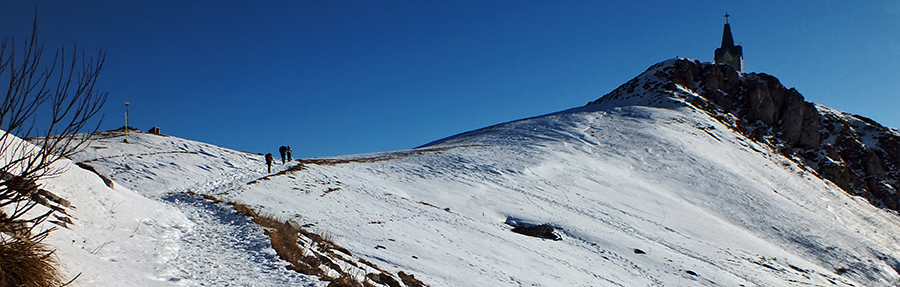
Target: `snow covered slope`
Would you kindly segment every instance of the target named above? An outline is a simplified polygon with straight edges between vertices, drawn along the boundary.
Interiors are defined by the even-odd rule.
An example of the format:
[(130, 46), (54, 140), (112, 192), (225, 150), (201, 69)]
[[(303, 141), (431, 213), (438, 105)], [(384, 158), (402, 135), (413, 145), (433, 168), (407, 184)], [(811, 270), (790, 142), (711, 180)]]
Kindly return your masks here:
[[(176, 210), (193, 222), (221, 222), (221, 206), (205, 207), (181, 195), (189, 191), (249, 205), (261, 213), (303, 224), (328, 236), (354, 254), (394, 272), (403, 271), (432, 286), (894, 286), (900, 279), (900, 223), (896, 214), (872, 206), (866, 199), (852, 196), (805, 167), (727, 127), (686, 100), (685, 89), (665, 94), (647, 92), (640, 79), (630, 93), (621, 99), (489, 127), (440, 140), (412, 150), (303, 160), (277, 166), (278, 172), (267, 176), (261, 157), (173, 137), (137, 133), (128, 145), (119, 137), (102, 138), (72, 160), (89, 164), (121, 185)], [(249, 222), (233, 218), (227, 229), (182, 226), (177, 248), (169, 248), (172, 260), (157, 260), (161, 272), (138, 271), (182, 285), (221, 284), (227, 278), (264, 285), (286, 285), (277, 276), (297, 276), (279, 271), (238, 274), (246, 254), (265, 253), (266, 247), (246, 247), (245, 241), (258, 242), (260, 232), (235, 233), (227, 230), (249, 228)], [(512, 233), (513, 225), (544, 225), (552, 226), (560, 241)], [(653, 81), (654, 70), (673, 63), (668, 60), (638, 77)], [(278, 260), (255, 254), (269, 267)], [(293, 284), (319, 284), (299, 276)], [(150, 214), (138, 213), (130, 216), (153, 218)]]
[[(227, 206), (165, 194), (168, 189), (183, 186), (196, 187), (233, 179), (227, 171), (218, 173), (205, 169), (209, 165), (190, 155), (202, 155), (226, 166), (230, 154), (244, 162), (247, 155), (181, 139), (166, 141), (165, 137), (138, 135), (130, 139), (133, 144), (122, 144), (122, 137), (96, 140), (89, 149), (81, 154), (106, 155), (104, 162), (120, 162), (125, 165), (101, 173), (119, 180), (110, 189), (98, 175), (66, 160), (57, 163), (67, 171), (59, 176), (42, 180), (43, 187), (69, 200), (76, 208), (68, 210), (75, 220), (67, 229), (54, 230), (45, 242), (58, 249), (57, 254), (68, 280), (78, 275), (72, 286), (323, 286), (323, 282), (285, 269), (287, 263), (279, 259), (270, 246), (262, 229)], [(142, 166), (138, 164), (148, 154), (168, 163), (164, 166)], [(204, 155), (204, 147), (224, 154)], [(177, 164), (185, 164), (186, 169), (177, 171)], [(184, 149), (190, 150), (179, 156), (167, 157), (178, 154)], [(178, 147), (165, 145), (178, 142)], [(90, 165), (91, 160), (80, 163)]]

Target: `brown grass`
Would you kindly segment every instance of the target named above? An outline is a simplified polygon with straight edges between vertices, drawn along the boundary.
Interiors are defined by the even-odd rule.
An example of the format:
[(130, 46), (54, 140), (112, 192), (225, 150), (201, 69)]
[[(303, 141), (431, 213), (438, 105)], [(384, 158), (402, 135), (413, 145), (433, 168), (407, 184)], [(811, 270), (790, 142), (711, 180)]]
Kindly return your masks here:
[(487, 146), (485, 145), (465, 145), (461, 146), (441, 147), (424, 148), (420, 148), (404, 151), (395, 152), (388, 154), (369, 157), (364, 157), (349, 159), (307, 159), (299, 160), (300, 162), (305, 164), (326, 165), (334, 165), (350, 163), (370, 163), (390, 160), (394, 159), (435, 152), (439, 152), (462, 147), (470, 147)]
[(406, 286), (411, 287), (428, 287), (423, 282), (415, 278), (413, 274), (408, 274), (402, 271), (401, 270), (398, 274), (398, 275)]
[(19, 286), (28, 287), (59, 286), (63, 285), (62, 277), (57, 268), (57, 262), (53, 251), (38, 240), (34, 240), (18, 238), (8, 238), (4, 236), (0, 236), (0, 286)]
[[(334, 263), (331, 258), (314, 254), (306, 255), (299, 242), (301, 235), (316, 243), (319, 247), (329, 253), (341, 252), (347, 255), (352, 255), (350, 251), (338, 245), (333, 242), (333, 235), (327, 233), (323, 235), (308, 231), (294, 224), (280, 221), (270, 216), (262, 216), (247, 205), (234, 202), (225, 202), (243, 215), (251, 217), (253, 222), (266, 229), (265, 234), (270, 237), (272, 248), (276, 251), (280, 258), (290, 263), (289, 269), (305, 274), (319, 277), (326, 281), (330, 281), (328, 287), (363, 287), (374, 286), (368, 280), (393, 287), (400, 287), (399, 283), (387, 273), (370, 262), (360, 258), (361, 262), (381, 271), (381, 274), (368, 274), (364, 278), (366, 282), (360, 282), (340, 268), (338, 264)], [(410, 275), (401, 272), (401, 280), (408, 286), (416, 287), (427, 286)], [(339, 278), (329, 277), (323, 269), (323, 265), (342, 274)], [(214, 202), (222, 203), (224, 202), (211, 195), (204, 195), (188, 192), (188, 194), (199, 196)]]
[(298, 159), (299, 164), (298, 164), (278, 173), (265, 176), (247, 183), (249, 186), (257, 183), (262, 180), (269, 180), (270, 178), (304, 170), (307, 165), (314, 165), (331, 166), (350, 163), (370, 163), (390, 160), (400, 158), (429, 153), (445, 151), (457, 148), (466, 147), (471, 147), (488, 146), (486, 145), (462, 145), (462, 146), (419, 148), (405, 151), (394, 152), (389, 154), (348, 159)]
[(366, 279), (370, 280), (374, 282), (382, 285), (386, 285), (390, 287), (401, 287), (400, 283), (395, 279), (389, 275), (384, 272), (378, 274), (374, 273), (370, 273), (366, 275)]
[(351, 276), (347, 275), (342, 275), (344, 276), (330, 280), (325, 280), (331, 282), (326, 286), (329, 287), (363, 287), (365, 286), (361, 283), (352, 278)]
[(298, 228), (287, 222), (282, 222), (271, 217), (263, 216), (260, 215), (244, 204), (229, 202), (236, 210), (252, 218), (255, 223), (267, 229), (265, 232), (270, 238), (273, 249), (275, 249), (280, 258), (291, 263), (290, 269), (297, 271), (304, 274), (324, 277), (328, 275), (319, 267), (324, 265), (339, 272), (343, 273), (342, 269), (329, 258), (324, 256), (317, 256), (316, 254), (306, 255), (303, 249), (299, 244), (299, 235), (302, 234), (308, 238), (324, 246), (328, 249), (338, 249), (350, 255), (349, 251), (338, 246), (331, 241), (320, 235)]
[[(266, 228), (265, 234), (270, 238), (272, 247), (276, 252), (280, 258), (290, 263), (289, 269), (305, 274), (322, 277), (327, 276), (318, 266), (325, 265), (340, 272), (340, 267), (328, 258), (312, 255), (305, 255), (303, 249), (299, 244), (299, 235), (302, 234), (315, 241), (330, 246), (338, 246), (331, 241), (327, 241), (321, 236), (296, 227), (288, 222), (283, 222), (271, 217), (260, 215), (247, 205), (234, 202), (226, 202), (230, 205), (237, 211), (251, 218), (253, 222), (262, 227)], [(199, 195), (206, 199), (221, 203), (222, 201), (210, 195)]]

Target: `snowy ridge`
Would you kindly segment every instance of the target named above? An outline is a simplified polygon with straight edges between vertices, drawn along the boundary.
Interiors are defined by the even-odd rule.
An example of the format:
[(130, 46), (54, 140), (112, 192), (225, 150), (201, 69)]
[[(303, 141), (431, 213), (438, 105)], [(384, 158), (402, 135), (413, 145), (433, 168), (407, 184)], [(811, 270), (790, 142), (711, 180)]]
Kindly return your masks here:
[[(836, 110), (826, 106), (818, 105), (816, 107), (818, 111), (826, 117), (836, 118), (841, 120), (843, 122), (849, 123), (849, 128), (856, 133), (860, 135), (860, 143), (864, 146), (870, 149), (881, 149), (878, 138), (879, 134), (871, 127), (874, 122), (870, 119)], [(884, 127), (884, 130), (896, 137), (900, 137), (900, 130), (893, 129)], [(837, 135), (832, 135), (832, 138), (825, 139), (828, 142), (834, 142)]]
[(696, 96), (690, 87), (683, 87), (672, 83), (667, 79), (672, 68), (677, 62), (688, 60), (688, 59), (677, 58), (664, 61), (653, 65), (644, 72), (627, 82), (608, 94), (595, 101), (589, 103), (589, 105), (624, 106), (649, 106), (663, 108), (675, 108), (684, 106), (685, 100), (688, 96)]
[[(100, 251), (104, 265), (121, 266), (107, 258), (147, 258), (126, 272), (153, 279), (126, 285), (193, 286), (238, 282), (246, 286), (319, 285), (326, 284), (276, 267), (280, 263), (258, 239), (261, 232), (244, 219), (227, 216), (228, 206), (199, 202), (179, 196), (189, 191), (251, 206), (259, 213), (294, 222), (331, 237), (350, 252), (393, 273), (405, 272), (431, 286), (893, 286), (900, 278), (900, 223), (896, 214), (871, 205), (865, 198), (853, 196), (767, 145), (751, 139), (691, 103), (693, 87), (673, 85), (656, 75), (676, 61), (658, 64), (592, 105), (489, 127), (440, 140), (417, 149), (333, 158), (307, 159), (276, 166), (274, 174), (266, 174), (261, 155), (239, 152), (179, 138), (138, 133), (127, 145), (114, 132), (72, 159), (92, 166), (115, 181), (118, 191), (130, 188), (146, 198), (130, 201), (143, 208), (155, 206), (169, 211), (151, 218), (170, 218), (173, 223), (153, 225), (159, 229), (145, 229), (147, 240), (167, 251), (156, 255), (140, 244), (122, 246), (115, 240)], [(561, 241), (549, 240), (513, 233), (509, 222), (552, 226)], [(60, 247), (60, 257), (80, 258), (83, 253)], [(69, 234), (59, 233), (59, 247), (70, 243)], [(128, 217), (149, 218), (138, 209)], [(79, 286), (91, 286), (100, 281), (78, 282)], [(123, 223), (119, 231), (136, 229)], [(263, 266), (235, 271), (238, 266)], [(244, 234), (228, 230), (251, 230)], [(168, 238), (166, 231), (179, 232)]]
[(739, 73), (727, 65), (720, 65), (679, 58), (655, 65), (634, 79), (589, 105), (675, 107), (689, 106), (704, 111), (733, 130), (769, 147), (811, 169), (819, 176), (832, 182), (847, 192), (863, 196), (874, 205), (900, 212), (900, 151), (900, 131), (885, 127), (866, 117), (838, 112), (806, 101), (796, 89), (784, 87), (776, 77), (762, 73)]
[[(172, 255), (178, 252), (177, 245), (182, 230), (190, 228), (190, 222), (165, 204), (145, 198), (128, 189), (107, 187), (103, 181), (93, 173), (79, 168), (67, 160), (60, 160), (50, 169), (64, 171), (60, 174), (37, 182), (44, 188), (68, 200), (72, 205), (67, 212), (75, 222), (53, 232), (44, 242), (56, 248), (63, 275), (68, 279), (79, 277), (75, 286), (137, 286), (154, 285), (166, 280), (153, 271), (165, 270)], [(46, 221), (39, 229), (60, 228)], [(21, 156), (21, 153), (3, 153), (3, 161), (8, 160), (10, 155)], [(21, 142), (19, 138), (11, 137), (6, 140)], [(135, 276), (121, 276), (117, 274), (135, 274)]]

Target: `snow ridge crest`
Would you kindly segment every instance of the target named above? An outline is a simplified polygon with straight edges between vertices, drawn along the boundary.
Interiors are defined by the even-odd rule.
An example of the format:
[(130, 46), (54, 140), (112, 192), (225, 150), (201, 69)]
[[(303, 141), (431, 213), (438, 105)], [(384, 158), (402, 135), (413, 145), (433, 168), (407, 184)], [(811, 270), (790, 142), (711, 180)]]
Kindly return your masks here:
[(639, 105), (666, 108), (688, 107), (703, 111), (749, 138), (767, 145), (815, 171), (821, 177), (831, 181), (849, 193), (864, 196), (874, 205), (900, 211), (900, 149), (900, 131), (885, 127), (866, 117), (844, 113), (806, 101), (796, 89), (784, 87), (776, 77), (763, 73), (739, 73), (732, 67), (682, 58), (676, 58), (657, 63), (638, 76), (588, 105), (603, 105), (614, 107)]

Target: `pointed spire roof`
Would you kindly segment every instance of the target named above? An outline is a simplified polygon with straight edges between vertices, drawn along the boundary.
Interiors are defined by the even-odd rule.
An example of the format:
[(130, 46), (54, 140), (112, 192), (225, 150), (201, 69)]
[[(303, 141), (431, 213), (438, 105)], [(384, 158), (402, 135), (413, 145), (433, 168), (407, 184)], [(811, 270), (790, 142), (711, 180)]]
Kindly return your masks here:
[(742, 47), (734, 45), (734, 40), (731, 31), (730, 25), (728, 21), (729, 14), (725, 14), (726, 21), (724, 28), (721, 47), (715, 50), (715, 55), (714, 60), (716, 64), (726, 64), (735, 68), (739, 72), (743, 72), (743, 62)]
[(724, 48), (734, 47), (734, 42), (730, 27), (730, 25), (728, 22), (728, 18), (730, 15), (726, 13), (725, 16), (726, 22), (724, 26), (724, 28), (721, 47)]

